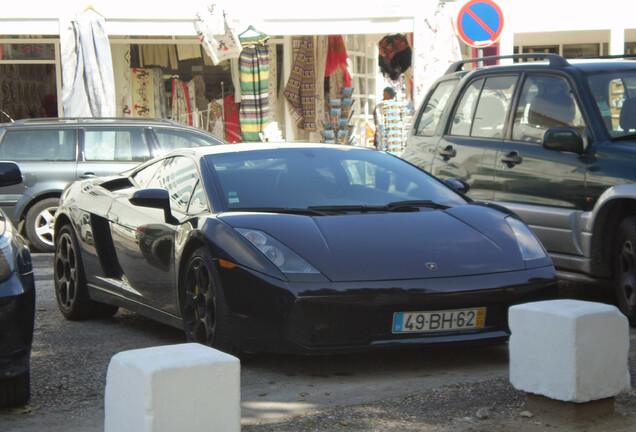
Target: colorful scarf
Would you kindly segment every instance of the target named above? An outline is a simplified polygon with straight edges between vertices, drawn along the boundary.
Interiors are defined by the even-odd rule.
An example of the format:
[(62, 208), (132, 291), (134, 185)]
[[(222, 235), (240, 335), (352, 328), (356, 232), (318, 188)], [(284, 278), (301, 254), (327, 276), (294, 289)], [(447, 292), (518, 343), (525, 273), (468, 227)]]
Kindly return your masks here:
[(315, 66), (313, 44), (313, 37), (304, 37), (294, 60), (291, 73), (285, 89), (284, 94), (290, 105), (290, 112), (293, 120), (298, 128), (310, 131), (316, 131), (315, 82)]
[(239, 73), (241, 89), (240, 125), (243, 141), (261, 141), (260, 135), (269, 122), (269, 93), (268, 89), (269, 83), (269, 45), (265, 42), (244, 46), (239, 58)]

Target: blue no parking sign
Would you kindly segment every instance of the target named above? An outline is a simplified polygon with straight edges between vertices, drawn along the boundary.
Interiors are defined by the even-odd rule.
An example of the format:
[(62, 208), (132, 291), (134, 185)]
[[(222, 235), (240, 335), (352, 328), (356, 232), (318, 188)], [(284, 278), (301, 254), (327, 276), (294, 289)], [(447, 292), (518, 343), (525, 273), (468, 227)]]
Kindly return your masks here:
[(503, 14), (499, 6), (491, 0), (470, 0), (461, 8), (457, 18), (457, 28), (460, 38), (466, 43), (471, 46), (480, 48), (488, 46), (494, 43), (499, 37), (503, 28)]

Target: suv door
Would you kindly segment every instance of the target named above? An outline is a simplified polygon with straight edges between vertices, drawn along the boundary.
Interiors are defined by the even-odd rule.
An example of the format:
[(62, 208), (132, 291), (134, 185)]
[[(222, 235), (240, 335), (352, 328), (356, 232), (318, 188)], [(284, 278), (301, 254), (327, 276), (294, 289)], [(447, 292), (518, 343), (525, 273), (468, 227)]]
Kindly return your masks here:
[(112, 127), (94, 126), (96, 127), (87, 126), (80, 129), (81, 157), (77, 166), (77, 179), (93, 178), (91, 177), (115, 175), (130, 169), (151, 158), (149, 127), (134, 127), (118, 126)]
[(17, 185), (0, 188), (0, 204), (5, 212), (14, 223), (18, 223), (25, 209), (33, 199), (41, 195), (53, 192), (58, 196), (67, 183), (75, 180), (77, 153), (77, 130), (72, 127), (62, 128), (58, 127), (52, 128), (13, 128), (7, 128), (0, 144), (0, 160), (8, 160), (17, 162), (23, 175), (23, 182)]
[(458, 178), (470, 184), (470, 197), (480, 200), (490, 200), (494, 199), (495, 159), (498, 150), (505, 136), (509, 108), (519, 79), (519, 74), (478, 76), (465, 87), (460, 99), (448, 121), (446, 130), (438, 144), (433, 160), (431, 170), (434, 175), (443, 178)]
[[(542, 144), (544, 132), (551, 127), (573, 127), (583, 136), (586, 123), (570, 83), (564, 76), (544, 74), (528, 74), (523, 82), (512, 128), (511, 140), (503, 142), (497, 154), (496, 165), (494, 200), (515, 212), (532, 227), (549, 252), (583, 255), (579, 245), (572, 237), (571, 216), (573, 212), (591, 207), (586, 201), (585, 178), (589, 163), (585, 156), (546, 149)], [(546, 217), (547, 207), (552, 216)]]

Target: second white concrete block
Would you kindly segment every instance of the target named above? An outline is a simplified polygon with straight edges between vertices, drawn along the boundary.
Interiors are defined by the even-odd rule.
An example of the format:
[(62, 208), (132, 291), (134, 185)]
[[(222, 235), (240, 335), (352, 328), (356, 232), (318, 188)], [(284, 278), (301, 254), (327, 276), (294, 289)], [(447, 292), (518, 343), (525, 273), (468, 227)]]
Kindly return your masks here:
[(615, 396), (630, 387), (628, 364), (629, 338), (629, 326), (626, 318), (616, 307), (600, 303), (572, 300), (553, 300), (517, 305), (509, 308), (509, 323), (511, 334), (509, 345), (510, 357), (510, 382), (517, 389), (558, 400), (572, 402), (586, 402)]

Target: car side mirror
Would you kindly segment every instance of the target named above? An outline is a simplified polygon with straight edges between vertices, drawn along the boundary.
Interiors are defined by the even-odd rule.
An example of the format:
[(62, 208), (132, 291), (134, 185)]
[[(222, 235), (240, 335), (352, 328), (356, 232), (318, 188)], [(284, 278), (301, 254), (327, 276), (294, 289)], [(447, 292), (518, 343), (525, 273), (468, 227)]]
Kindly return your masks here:
[(470, 189), (470, 185), (464, 181), (457, 179), (453, 178), (449, 178), (444, 181), (445, 184), (458, 191), (462, 193), (463, 194), (467, 194)]
[(10, 186), (14, 185), (19, 184), (23, 181), (21, 172), (18, 165), (14, 162), (6, 161), (7, 162), (2, 161), (4, 162), (0, 162), (0, 186)]
[(178, 220), (171, 213), (169, 192), (166, 189), (144, 189), (136, 191), (129, 200), (132, 205), (142, 207), (162, 209), (164, 213), (165, 222), (174, 225), (178, 224)]
[(555, 128), (550, 128), (545, 131), (543, 138), (543, 147), (550, 150), (580, 154), (584, 152), (584, 142), (582, 137), (576, 129), (569, 127), (559, 127)]

